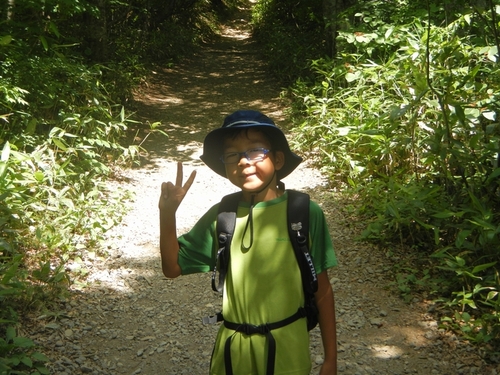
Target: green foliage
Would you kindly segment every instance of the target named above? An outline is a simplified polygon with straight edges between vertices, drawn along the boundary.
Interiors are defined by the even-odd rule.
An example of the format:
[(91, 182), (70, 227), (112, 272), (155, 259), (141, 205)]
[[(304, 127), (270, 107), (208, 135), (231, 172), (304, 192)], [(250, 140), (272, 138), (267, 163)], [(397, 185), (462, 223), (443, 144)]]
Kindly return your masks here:
[[(45, 357), (36, 351), (32, 340), (17, 336), (15, 327), (22, 327), (30, 313), (42, 309), (52, 309), (55, 303), (67, 293), (68, 287), (80, 281), (87, 273), (82, 261), (88, 256), (104, 253), (99, 244), (107, 231), (122, 219), (124, 191), (108, 191), (105, 181), (113, 176), (116, 165), (136, 162), (142, 145), (125, 145), (125, 139), (133, 134), (130, 127), (135, 123), (125, 109), (133, 97), (132, 93), (145, 74), (145, 63), (163, 64), (190, 53), (200, 41), (213, 35), (217, 26), (217, 18), (226, 8), (235, 7), (237, 1), (173, 1), (145, 0), (97, 2), (88, 0), (17, 0), (0, 6), (0, 304), (0, 374), (46, 374)], [(162, 132), (154, 121), (150, 133)]]
[(104, 181), (111, 176), (113, 164), (117, 162), (129, 163), (137, 154), (137, 146), (123, 146), (122, 142), (131, 120), (120, 104), (130, 98), (137, 70), (124, 70), (122, 63), (98, 64), (87, 64), (75, 48), (76, 44), (61, 45), (60, 16), (77, 17), (90, 9), (81, 2), (29, 2), (17, 0), (12, 18), (0, 24), (0, 304), (0, 364), (2, 373), (47, 373), (41, 355), (34, 352), (34, 345), (26, 338), (13, 336), (13, 326), (21, 326), (30, 311), (51, 307), (85, 271), (69, 273), (66, 262), (80, 259), (88, 247), (98, 248), (105, 232), (119, 221), (123, 212), (120, 200), (124, 193), (107, 191)]
[(27, 338), (17, 336), (15, 328), (12, 326), (8, 326), (5, 332), (5, 339), (0, 337), (0, 373), (5, 375), (16, 374), (29, 374), (36, 375), (51, 374), (45, 365), (49, 360), (46, 356), (39, 352), (35, 351), (35, 345), (33, 341)]
[(448, 315), (444, 320), (476, 342), (500, 342), (499, 297), (500, 286), (497, 261), (500, 257), (500, 118), (499, 48), (492, 34), (497, 26), (491, 16), (500, 17), (500, 5), (490, 9), (470, 9), (458, 2), (446, 22), (438, 22), (439, 7), (430, 9), (430, 24), (418, 19), (401, 18), (407, 23), (399, 23), (380, 7), (374, 10), (382, 16), (373, 17), (366, 12), (357, 14), (354, 26), (340, 31), (337, 40), (341, 55), (336, 59), (314, 59), (310, 65), (315, 74), (314, 81), (307, 77), (298, 80), (290, 91), (295, 103), (292, 115), (297, 119), (295, 145), (315, 156), (335, 183), (344, 183), (363, 198), (362, 211), (371, 222), (362, 237), (388, 246), (395, 242), (411, 247), (433, 262), (427, 271), (415, 270), (397, 273), (396, 283), (404, 295), (424, 285), (449, 308), (457, 310), (458, 314)]
[[(28, 273), (22, 269), (22, 255), (18, 254), (9, 261), (7, 256), (2, 256), (0, 266), (0, 303), (2, 307), (0, 314), (0, 374), (48, 374), (49, 372), (43, 363), (49, 362), (46, 356), (36, 351), (36, 347), (33, 341), (28, 338), (18, 336), (14, 325), (18, 318), (18, 313), (24, 310), (36, 299), (42, 298), (48, 293), (42, 286), (32, 287), (27, 279)], [(33, 274), (33, 280), (49, 282), (49, 277), (65, 277), (64, 272), (51, 272), (50, 267), (44, 265), (40, 270), (36, 270)], [(5, 243), (1, 249), (5, 249)]]

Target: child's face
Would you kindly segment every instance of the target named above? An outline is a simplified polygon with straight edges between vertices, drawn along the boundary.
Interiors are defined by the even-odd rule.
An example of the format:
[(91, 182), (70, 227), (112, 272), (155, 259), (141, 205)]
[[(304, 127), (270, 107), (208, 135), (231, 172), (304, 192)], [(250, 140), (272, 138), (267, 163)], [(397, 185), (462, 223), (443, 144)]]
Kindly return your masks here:
[(263, 148), (271, 151), (261, 161), (249, 160), (242, 154), (237, 163), (225, 164), (227, 178), (244, 192), (253, 193), (251, 192), (260, 193), (262, 189), (270, 188), (273, 189), (276, 187), (276, 178), (275, 171), (281, 169), (284, 163), (284, 154), (280, 151), (272, 152), (271, 144), (265, 134), (255, 129), (248, 129), (248, 131), (242, 131), (233, 138), (227, 138), (224, 143), (224, 153), (231, 153), (233, 152), (242, 153), (255, 148)]

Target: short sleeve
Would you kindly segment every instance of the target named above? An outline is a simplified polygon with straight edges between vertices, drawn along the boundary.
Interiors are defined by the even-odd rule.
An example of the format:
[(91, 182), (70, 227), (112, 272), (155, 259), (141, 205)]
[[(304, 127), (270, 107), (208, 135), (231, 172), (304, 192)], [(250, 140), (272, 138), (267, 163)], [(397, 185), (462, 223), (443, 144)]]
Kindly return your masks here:
[(215, 263), (215, 249), (216, 245), (214, 241), (215, 224), (218, 208), (218, 204), (207, 211), (193, 227), (190, 231), (178, 238), (180, 248), (178, 258), (178, 263), (181, 269), (182, 275), (211, 271)]

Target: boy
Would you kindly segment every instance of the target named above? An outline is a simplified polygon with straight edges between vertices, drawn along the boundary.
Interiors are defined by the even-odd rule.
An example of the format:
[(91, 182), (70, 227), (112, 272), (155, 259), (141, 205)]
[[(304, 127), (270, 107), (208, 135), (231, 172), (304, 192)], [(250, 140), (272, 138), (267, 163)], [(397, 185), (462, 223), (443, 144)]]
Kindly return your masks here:
[[(210, 375), (242, 375), (269, 374), (305, 375), (310, 373), (309, 335), (305, 318), (296, 319), (283, 327), (271, 331), (276, 353), (271, 358), (269, 336), (264, 333), (248, 334), (231, 329), (236, 325), (244, 323), (258, 326), (290, 318), (304, 302), (301, 275), (288, 234), (286, 214), (287, 193), (281, 180), (296, 168), (303, 160), (291, 151), (284, 135), (271, 119), (259, 112), (246, 110), (236, 112), (226, 117), (221, 128), (213, 130), (205, 138), (202, 159), (212, 170), (226, 178), (242, 191), (231, 248), (230, 263), (224, 284), (223, 305), (224, 320), (230, 328), (222, 324), (217, 337), (211, 363)], [(211, 208), (187, 234), (177, 238), (176, 231), (175, 212), (195, 179), (194, 171), (183, 186), (182, 166), (179, 162), (175, 184), (168, 182), (162, 184), (160, 202), (160, 244), (162, 269), (165, 276), (171, 278), (190, 273), (211, 271), (215, 266), (218, 243), (215, 228), (218, 204)], [(320, 375), (337, 375), (336, 330), (334, 298), (326, 270), (337, 263), (322, 211), (314, 202), (310, 203), (310, 251), (318, 277), (318, 290), (315, 295), (325, 356)]]

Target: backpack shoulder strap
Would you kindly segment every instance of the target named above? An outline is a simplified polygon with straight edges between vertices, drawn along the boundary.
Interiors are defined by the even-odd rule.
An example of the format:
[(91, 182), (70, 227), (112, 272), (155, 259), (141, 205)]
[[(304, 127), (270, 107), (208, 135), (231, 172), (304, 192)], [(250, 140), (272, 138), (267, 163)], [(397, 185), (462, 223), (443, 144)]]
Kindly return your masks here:
[(287, 190), (288, 194), (287, 218), (288, 222), (288, 229), (290, 238), (301, 273), (302, 280), (304, 291), (306, 297), (313, 295), (317, 291), (318, 285), (317, 277), (313, 262), (309, 252), (309, 214), (310, 198), (308, 194), (292, 190)]
[[(219, 205), (216, 226), (216, 231), (218, 243), (218, 248), (215, 267), (212, 276), (212, 289), (215, 291), (222, 292), (225, 278), (229, 264), (230, 250), (230, 246), (235, 227), (236, 219), (236, 213), (238, 208), (238, 204), (241, 198), (241, 192), (237, 192), (223, 197)], [(219, 271), (218, 283), (217, 281), (217, 271)]]

